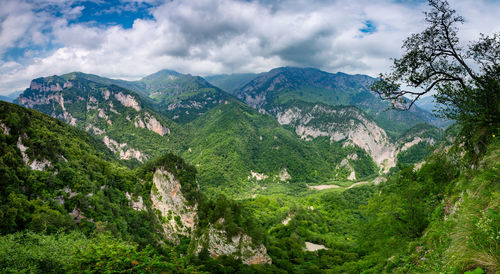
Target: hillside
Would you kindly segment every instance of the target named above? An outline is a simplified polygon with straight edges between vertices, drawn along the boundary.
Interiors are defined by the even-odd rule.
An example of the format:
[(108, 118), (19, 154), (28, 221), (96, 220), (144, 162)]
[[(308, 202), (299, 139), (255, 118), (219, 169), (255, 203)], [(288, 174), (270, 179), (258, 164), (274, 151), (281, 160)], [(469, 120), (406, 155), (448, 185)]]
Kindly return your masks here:
[(213, 86), (203, 78), (186, 74), (182, 74), (169, 70), (162, 70), (145, 77), (135, 83), (142, 88), (142, 92), (146, 93), (157, 105), (158, 110), (167, 117), (181, 123), (190, 121), (196, 118), (212, 108), (227, 101), (231, 96), (218, 88)]
[(360, 246), (368, 254), (358, 262), (344, 265), (336, 271), (356, 272), (369, 268), (375, 272), (445, 272), (454, 273), (477, 269), (475, 273), (495, 273), (500, 266), (498, 239), (500, 223), (500, 206), (498, 198), (500, 194), (499, 158), (500, 154), (498, 138), (493, 138), (483, 154), (465, 150), (460, 139), (450, 142), (456, 135), (451, 134), (442, 142), (437, 150), (419, 167), (405, 166), (378, 187), (379, 194), (370, 199), (362, 211), (366, 221), (362, 226), (359, 241)]
[[(197, 167), (200, 172), (200, 179), (203, 188), (210, 188), (212, 192), (223, 192), (247, 196), (252, 194), (251, 189), (264, 189), (271, 185), (287, 183), (300, 183), (303, 187), (305, 183), (317, 183), (325, 180), (338, 179), (345, 179), (352, 173), (359, 177), (363, 177), (375, 174), (376, 166), (363, 150), (353, 147), (342, 147), (340, 143), (332, 142), (327, 138), (323, 138), (310, 142), (301, 139), (294, 133), (280, 126), (278, 122), (272, 117), (258, 113), (253, 109), (237, 101), (231, 101), (230, 103), (218, 106), (188, 125), (192, 136), (188, 144), (188, 150), (183, 152), (182, 156)], [(343, 160), (349, 162), (345, 167), (340, 165)], [(345, 160), (349, 155), (358, 155), (351, 159)]]
[[(395, 166), (398, 155), (418, 145), (421, 146), (425, 144), (430, 147), (440, 140), (441, 136), (440, 134), (441, 130), (430, 125), (424, 124), (418, 124), (409, 129), (397, 138), (391, 138), (387, 132), (375, 121), (358, 108), (353, 106), (348, 107), (342, 106), (332, 106), (322, 103), (313, 104), (300, 101), (291, 101), (287, 103), (268, 110), (276, 118), (280, 124), (290, 126), (294, 128), (296, 133), (304, 140), (312, 140), (321, 136), (327, 136), (331, 142), (339, 142), (344, 146), (351, 146), (358, 147), (366, 151), (380, 168), (382, 172), (386, 172), (391, 168)], [(427, 152), (426, 156), (431, 152)]]
[[(177, 124), (152, 109), (158, 109), (158, 105), (144, 100), (138, 94), (114, 85), (104, 85), (105, 78), (79, 73), (71, 73), (65, 75), (34, 79), (30, 87), (17, 100), (19, 104), (36, 109), (92, 133), (104, 142), (115, 154), (117, 158), (130, 161), (129, 165), (134, 165), (164, 154), (169, 151), (178, 153), (204, 171), (200, 176), (202, 188), (212, 193), (225, 193), (231, 196), (248, 195), (245, 191), (264, 183), (292, 181), (301, 185), (319, 183), (320, 181), (347, 178), (353, 180), (376, 174), (377, 168), (365, 151), (353, 146), (343, 148), (337, 140), (319, 139), (313, 142), (305, 141), (289, 130), (284, 128), (270, 116), (258, 113), (222, 91), (206, 92), (202, 89), (196, 92), (182, 95), (187, 97), (186, 101), (199, 101), (210, 107), (201, 107), (206, 113), (197, 112), (185, 113), (181, 108), (192, 106), (169, 107), (161, 112), (184, 123)], [(148, 79), (152, 82), (162, 82), (156, 78), (166, 73), (174, 73), (164, 71)], [(209, 105), (210, 100), (215, 100), (215, 104)]]
[[(167, 272), (173, 269), (219, 271), (222, 265), (226, 270), (308, 272), (395, 272), (462, 271), (479, 267), (488, 271), (498, 267), (495, 245), (491, 240), (497, 226), (498, 142), (493, 141), (484, 154), (464, 150), (455, 127), (449, 129), (444, 137), (441, 130), (426, 124), (417, 124), (389, 143), (398, 162), (385, 178), (376, 176), (376, 164), (364, 150), (348, 144), (365, 135), (376, 144), (390, 139), (378, 124), (358, 108), (292, 101), (272, 110), (278, 118), (262, 114), (233, 98), (182, 126), (187, 137), (181, 153), (187, 162), (170, 154), (139, 164), (137, 170), (130, 170), (99, 140), (82, 131), (35, 111), (6, 103), (1, 103), (0, 122), (3, 152), (0, 171), (7, 180), (2, 191), (2, 230), (10, 235), (0, 237), (0, 246), (8, 247), (0, 255), (0, 266), (18, 271), (29, 267), (44, 269), (48, 263), (69, 269), (94, 267), (100, 271), (130, 267), (154, 267)], [(56, 91), (59, 79), (34, 80), (34, 87), (27, 90), (26, 103), (49, 101), (39, 107), (59, 114), (59, 118), (69, 122), (82, 123), (71, 105), (71, 92)], [(113, 96), (121, 92), (134, 112), (134, 105), (146, 109), (146, 103), (116, 86), (105, 87)], [(74, 81), (97, 100), (97, 109), (105, 109), (91, 87), (101, 87), (95, 83), (84, 84)], [(41, 261), (21, 250), (27, 246), (41, 254), (56, 254), (47, 261)], [(114, 255), (123, 265), (103, 264), (118, 246), (129, 253)], [(37, 240), (62, 247), (55, 252)], [(238, 202), (225, 198), (221, 193), (237, 198)], [(121, 104), (120, 94), (113, 105)], [(112, 108), (121, 114), (127, 109)], [(100, 247), (101, 253), (91, 251)], [(425, 262), (416, 264), (423, 257)]]
[[(76, 229), (88, 234), (100, 227), (115, 234), (120, 234), (125, 239), (144, 244), (159, 239), (154, 233), (155, 223), (152, 219), (154, 215), (122, 205), (127, 204), (126, 192), (135, 197), (142, 192), (142, 188), (133, 173), (114, 160), (113, 153), (101, 142), (82, 131), (33, 110), (28, 110), (16, 105), (0, 102), (1, 150), (0, 170), (2, 179), (0, 194), (1, 198), (1, 228), (2, 234), (25, 230), (53, 233), (59, 231), (68, 231)], [(122, 221), (128, 225), (117, 225)]]
[(82, 79), (108, 86), (114, 85), (137, 93), (148, 106), (162, 114), (167, 118), (173, 120), (178, 123), (185, 123), (195, 119), (213, 107), (226, 102), (232, 96), (211, 84), (201, 77), (187, 74), (183, 74), (170, 70), (162, 70), (145, 77), (137, 81), (130, 81), (111, 79), (102, 77), (95, 75), (78, 72), (71, 73), (71, 75), (76, 75)]
[[(177, 153), (201, 170), (200, 181), (202, 188), (210, 193), (224, 193), (230, 196), (248, 196), (269, 184), (291, 181), (302, 188), (307, 184), (318, 184), (325, 181), (346, 179), (355, 180), (385, 172), (395, 165), (398, 154), (422, 142), (429, 144), (417, 152), (423, 156), (429, 154), (429, 148), (438, 140), (438, 134), (431, 138), (418, 138), (415, 134), (403, 140), (394, 139), (375, 121), (358, 108), (290, 101), (285, 104), (275, 105), (267, 111), (277, 119), (246, 106), (230, 95), (216, 88), (209, 88), (210, 84), (200, 78), (164, 70), (147, 77), (133, 85), (127, 81), (129, 87), (142, 88), (142, 93), (135, 93), (112, 84), (119, 80), (112, 80), (93, 75), (78, 73), (35, 79), (30, 86), (17, 100), (21, 105), (36, 109), (96, 135), (121, 159), (128, 160), (131, 166), (171, 151)], [(154, 90), (162, 90), (171, 95), (166, 107), (161, 103), (139, 95)], [(205, 83), (206, 88), (190, 91), (183, 79), (190, 79), (197, 83)], [(194, 83), (191, 88), (196, 89), (199, 85)]]
[[(0, 102), (0, 151), (0, 174), (3, 179), (0, 191), (0, 232), (0, 266), (4, 271), (63, 272), (70, 270), (106, 272), (123, 269), (191, 272), (195, 269), (196, 261), (188, 266), (182, 256), (197, 258), (200, 252), (208, 252), (212, 257), (232, 255), (247, 264), (267, 264), (271, 262), (262, 243), (262, 232), (256, 227), (249, 226), (248, 216), (243, 216), (239, 205), (220, 196), (210, 200), (200, 193), (195, 169), (176, 156), (168, 154), (147, 162), (135, 170), (130, 170), (114, 159), (112, 153), (101, 142), (84, 132), (34, 110), (29, 110), (16, 105)], [(230, 238), (239, 237), (240, 241), (236, 242)]]
[(323, 103), (334, 106), (343, 105), (351, 105), (356, 106), (374, 118), (381, 127), (388, 131), (392, 136), (396, 136), (418, 123), (424, 122), (439, 126), (441, 121), (428, 112), (416, 107), (409, 111), (403, 112), (390, 109), (390, 102), (380, 100), (370, 89), (371, 84), (377, 79), (364, 75), (351, 75), (340, 73), (333, 74), (312, 68), (283, 67), (274, 69), (257, 77), (239, 89), (234, 92), (238, 98), (256, 109), (267, 112), (274, 108), (292, 101), (301, 101), (313, 103)]
[(89, 76), (78, 73), (71, 73), (66, 75), (34, 79), (29, 87), (16, 99), (17, 103), (23, 106), (35, 109), (62, 120), (69, 124), (90, 132), (97, 136), (116, 154), (118, 158), (135, 162), (141, 162), (158, 156), (170, 151), (175, 151), (180, 147), (183, 136), (183, 130), (173, 122), (165, 118), (152, 109), (150, 105), (135, 93), (114, 85), (106, 85), (88, 80)]

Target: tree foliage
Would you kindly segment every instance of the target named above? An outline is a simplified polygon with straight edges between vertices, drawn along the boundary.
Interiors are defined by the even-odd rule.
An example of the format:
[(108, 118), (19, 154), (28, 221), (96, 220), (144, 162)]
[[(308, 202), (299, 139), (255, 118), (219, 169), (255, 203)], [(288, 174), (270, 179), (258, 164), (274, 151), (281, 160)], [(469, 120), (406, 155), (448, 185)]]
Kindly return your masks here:
[[(395, 59), (391, 72), (381, 75), (381, 79), (372, 86), (372, 90), (379, 94), (382, 98), (392, 100), (394, 108), (409, 110), (421, 96), (435, 92), (436, 101), (442, 105), (438, 111), (440, 115), (460, 122), (467, 127), (472, 125), (493, 130), (498, 129), (500, 118), (500, 32), (489, 36), (481, 34), (480, 38), (466, 47), (460, 42), (458, 33), (460, 24), (464, 23), (465, 19), (457, 14), (449, 5), (447, 1), (439, 0), (429, 0), (430, 10), (425, 13), (426, 29), (419, 33), (413, 34), (405, 40), (402, 47), (405, 52), (401, 58)], [(409, 89), (400, 89), (404, 86)]]

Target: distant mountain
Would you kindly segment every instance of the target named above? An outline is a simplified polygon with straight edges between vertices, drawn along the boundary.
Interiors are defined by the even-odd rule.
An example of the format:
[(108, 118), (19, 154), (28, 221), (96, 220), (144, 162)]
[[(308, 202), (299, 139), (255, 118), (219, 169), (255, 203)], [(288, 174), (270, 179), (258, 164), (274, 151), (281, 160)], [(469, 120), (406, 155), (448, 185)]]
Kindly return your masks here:
[(157, 103), (157, 109), (167, 117), (181, 123), (188, 122), (198, 117), (207, 111), (216, 106), (223, 103), (227, 103), (228, 99), (233, 98), (229, 94), (214, 86), (201, 77), (182, 74), (169, 70), (163, 70), (145, 77), (136, 83), (142, 84), (143, 90), (153, 101)]
[(163, 70), (147, 76), (138, 81), (130, 81), (110, 79), (90, 74), (86, 74), (78, 72), (74, 73), (80, 77), (88, 80), (106, 85), (115, 85), (135, 92), (141, 96), (144, 101), (150, 103), (150, 106), (168, 118), (174, 120), (179, 123), (185, 123), (197, 118), (197, 117), (213, 107), (224, 102), (232, 96), (207, 82), (206, 80), (198, 76), (193, 76), (189, 74), (183, 74), (170, 70)]
[[(200, 170), (200, 183), (202, 190), (214, 193), (220, 192), (232, 195), (247, 195), (249, 190), (261, 185), (285, 182), (313, 183), (331, 180), (354, 180), (375, 174), (380, 170), (384, 172), (393, 167), (403, 144), (415, 145), (421, 142), (432, 142), (436, 140), (412, 139), (402, 143), (399, 139), (391, 137), (387, 130), (358, 106), (345, 106), (306, 102), (299, 91), (291, 90), (289, 100), (284, 100), (275, 94), (287, 96), (287, 92), (266, 92), (272, 100), (263, 99), (258, 102), (245, 97), (247, 104), (255, 108), (248, 107), (231, 95), (213, 86), (202, 78), (164, 70), (134, 82), (109, 79), (90, 74), (74, 73), (35, 79), (17, 100), (20, 105), (36, 109), (94, 134), (114, 152), (117, 158), (130, 161), (132, 166), (170, 151), (179, 154)], [(299, 73), (292, 69), (286, 68), (273, 71), (284, 85), (303, 86), (310, 82), (317, 84), (332, 75), (317, 70), (307, 69), (304, 76), (295, 80), (287, 80), (288, 70), (293, 75)], [(354, 81), (348, 76), (342, 74), (337, 86), (350, 87), (363, 93), (369, 80), (368, 76), (356, 76)], [(258, 91), (252, 87), (269, 78), (268, 74), (257, 77), (244, 87), (245, 91)], [(328, 91), (318, 89), (320, 96)], [(126, 90), (125, 85), (137, 91)], [(352, 99), (345, 95), (346, 102)], [(275, 85), (275, 89), (284, 90)]]
[[(113, 84), (112, 80), (93, 75), (78, 73), (70, 73), (63, 75), (34, 79), (31, 84), (17, 100), (20, 105), (38, 110), (92, 133), (100, 139), (114, 152), (116, 157), (137, 164), (169, 152), (178, 153), (200, 169), (200, 181), (202, 189), (214, 193), (220, 191), (225, 192), (232, 187), (230, 194), (236, 194), (255, 186), (257, 182), (261, 183), (284, 182), (318, 182), (329, 179), (356, 178), (370, 175), (376, 172), (377, 168), (368, 155), (361, 149), (353, 147), (342, 148), (340, 144), (331, 144), (328, 139), (308, 142), (283, 127), (272, 117), (259, 113), (228, 94), (215, 88), (216, 92), (227, 95), (224, 101), (219, 101), (202, 115), (192, 116), (173, 107), (162, 110), (165, 116), (152, 109), (158, 107), (157, 103), (145, 101), (138, 94)], [(194, 91), (188, 100), (206, 101), (203, 89)], [(360, 157), (350, 161), (341, 166), (341, 161), (353, 152)], [(187, 122), (178, 124), (164, 117), (179, 113), (177, 119)], [(151, 76), (149, 81), (158, 83), (154, 88), (161, 88), (161, 80)]]
[(408, 111), (399, 111), (390, 109), (390, 102), (380, 100), (370, 89), (370, 85), (377, 79), (364, 75), (350, 75), (342, 73), (333, 74), (312, 68), (303, 68), (283, 67), (274, 69), (257, 77), (239, 89), (234, 92), (239, 99), (262, 112), (268, 112), (274, 107), (298, 100), (313, 103), (323, 103), (334, 106), (343, 105), (352, 105), (356, 106), (375, 118), (378, 124), (388, 131), (391, 136), (396, 136), (418, 123), (425, 122), (435, 125), (440, 125), (441, 121), (425, 110), (415, 107)]
[(10, 102), (14, 102), (14, 100), (23, 92), (21, 91), (15, 91), (17, 92), (13, 92), (7, 95), (0, 95), (0, 101)]
[(429, 112), (431, 112), (437, 109), (437, 103), (435, 102), (435, 98), (432, 96), (429, 96), (421, 98), (415, 102), (416, 105), (421, 108)]
[(207, 81), (213, 85), (218, 87), (227, 92), (234, 94), (234, 91), (242, 87), (249, 82), (262, 74), (254, 73), (238, 73), (236, 74), (225, 74), (215, 75), (204, 77)]
[(0, 95), (0, 101), (11, 102), (12, 102), (16, 99), (15, 98), (11, 98), (7, 96)]
[(306, 140), (313, 140), (321, 136), (327, 136), (331, 142), (339, 142), (343, 144), (343, 147), (350, 146), (358, 147), (367, 152), (381, 169), (382, 172), (386, 172), (396, 165), (398, 154), (417, 144), (424, 143), (431, 145), (435, 144), (440, 138), (440, 134), (432, 134), (427, 138), (427, 132), (439, 132), (443, 131), (431, 125), (421, 124), (415, 125), (396, 139), (390, 138), (385, 130), (376, 123), (371, 117), (367, 115), (359, 108), (352, 106), (332, 106), (322, 103), (318, 103), (314, 104), (301, 101), (291, 101), (285, 104), (269, 109), (269, 113), (276, 117), (280, 124), (285, 125), (292, 126), (297, 134)]
[(31, 83), (30, 87), (21, 94), (16, 101), (20, 105), (38, 110), (96, 135), (121, 159), (128, 160), (135, 160), (141, 162), (163, 154), (169, 151), (174, 151), (182, 145), (177, 142), (183, 135), (181, 128), (152, 109), (151, 105), (142, 99), (139, 95), (124, 88), (111, 84), (103, 84), (105, 78), (78, 73), (71, 73), (60, 76), (56, 76), (34, 79)]

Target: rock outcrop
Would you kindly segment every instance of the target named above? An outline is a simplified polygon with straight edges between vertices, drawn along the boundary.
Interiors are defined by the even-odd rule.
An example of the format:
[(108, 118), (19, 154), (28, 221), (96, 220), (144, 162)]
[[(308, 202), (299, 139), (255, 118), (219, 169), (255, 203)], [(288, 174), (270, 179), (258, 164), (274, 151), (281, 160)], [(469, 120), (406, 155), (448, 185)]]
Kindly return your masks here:
[(48, 167), (51, 166), (51, 162), (45, 159), (40, 160), (36, 159), (34, 159), (30, 161), (30, 159), (26, 153), (28, 147), (27, 147), (23, 145), (21, 135), (18, 139), (17, 146), (21, 152), (22, 156), (23, 162), (33, 170), (43, 170)]
[(181, 190), (181, 183), (175, 178), (173, 174), (163, 169), (159, 169), (154, 173), (153, 180), (153, 187), (151, 193), (152, 206), (154, 210), (156, 210), (160, 219), (165, 237), (170, 241), (178, 244), (180, 241), (179, 235), (190, 236), (197, 222), (197, 204), (189, 205)]
[(135, 119), (134, 124), (135, 127), (146, 128), (162, 136), (167, 135), (165, 134), (170, 134), (170, 130), (166, 127), (161, 124), (156, 118), (149, 113), (146, 112), (143, 117), (139, 116), (138, 115)]
[(9, 135), (10, 133), (10, 128), (9, 128), (4, 124), (0, 121), (0, 125), (1, 133), (2, 131), (4, 135)]
[[(426, 142), (430, 144), (434, 144), (435, 140), (430, 138), (423, 138), (417, 137), (410, 139), (406, 138), (395, 142), (391, 141), (384, 129), (378, 126), (376, 122), (369, 118), (359, 109), (355, 107), (333, 107), (321, 104), (306, 104), (301, 107), (297, 106), (286, 108), (275, 108), (271, 112), (277, 119), (280, 124), (293, 126), (297, 134), (307, 141), (322, 136), (328, 136), (332, 142), (342, 142), (344, 146), (356, 146), (366, 151), (380, 168), (383, 173), (388, 172), (390, 168), (395, 166), (398, 153), (406, 150), (412, 146), (422, 142)], [(354, 170), (350, 167), (351, 172), (348, 179), (355, 180)], [(342, 166), (349, 168), (345, 162)], [(358, 156), (351, 155), (351, 158)]]
[[(222, 255), (232, 255), (237, 259), (241, 259), (244, 264), (268, 264), (272, 263), (271, 258), (267, 255), (267, 251), (264, 245), (254, 245), (252, 242), (252, 238), (246, 234), (240, 232), (228, 240), (227, 233), (223, 230), (217, 229), (211, 224), (206, 233), (205, 233), (197, 240), (198, 244), (196, 253), (199, 253), (203, 247), (206, 247), (211, 257), (216, 258)], [(223, 222), (222, 218), (219, 222)]]
[(109, 137), (109, 136), (105, 135), (103, 138), (104, 145), (105, 144), (112, 152), (116, 153), (120, 153), (119, 154), (120, 159), (128, 160), (133, 158), (138, 160), (138, 161), (142, 162), (148, 158), (142, 153), (142, 152), (131, 147), (126, 143), (120, 143)]
[(121, 92), (119, 92), (114, 94), (115, 98), (124, 106), (126, 107), (130, 107), (137, 111), (140, 111), (141, 109), (140, 105), (133, 95), (127, 94), (126, 95)]
[[(244, 263), (249, 264), (262, 264), (271, 263), (271, 258), (267, 255), (267, 251), (264, 245), (256, 245), (252, 243), (252, 238), (245, 233), (240, 232), (229, 240), (225, 230), (217, 228), (215, 224), (210, 224), (206, 227), (202, 228), (198, 227), (197, 203), (188, 201), (182, 191), (181, 182), (170, 172), (164, 168), (158, 168), (153, 175), (153, 185), (150, 196), (151, 198), (153, 211), (156, 212), (162, 226), (165, 238), (174, 243), (179, 244), (181, 236), (192, 237), (192, 252), (199, 253), (203, 247), (207, 248), (213, 258), (223, 255), (230, 255), (236, 258), (241, 258)], [(127, 193), (127, 197), (134, 206), (138, 207), (137, 202), (132, 200), (131, 195)], [(225, 219), (220, 219), (218, 225), (222, 225)], [(197, 233), (193, 233), (196, 229), (200, 229)]]
[(379, 166), (383, 166), (385, 170), (395, 165), (396, 154), (395, 153), (395, 147), (390, 141), (385, 131), (372, 120), (365, 116), (362, 111), (354, 107), (333, 107), (317, 104), (312, 107), (302, 108), (296, 106), (282, 110), (275, 110), (275, 115), (280, 124), (294, 126), (297, 134), (307, 141), (321, 136), (325, 136), (329, 137), (331, 141), (343, 142), (345, 146), (350, 145), (360, 147), (368, 153)]

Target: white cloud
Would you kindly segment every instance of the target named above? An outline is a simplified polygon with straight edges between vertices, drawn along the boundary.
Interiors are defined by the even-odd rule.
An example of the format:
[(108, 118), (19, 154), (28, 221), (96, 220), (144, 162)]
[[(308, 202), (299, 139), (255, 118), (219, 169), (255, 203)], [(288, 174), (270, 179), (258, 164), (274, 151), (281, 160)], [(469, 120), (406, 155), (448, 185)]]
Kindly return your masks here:
[[(7, 9), (0, 9), (1, 28), (0, 35), (0, 57), (8, 48), (51, 43), (61, 46), (47, 54), (37, 56), (37, 50), (31, 50), (25, 55), (34, 57), (26, 64), (4, 59), (0, 63), (0, 93), (7, 93), (27, 87), (32, 78), (75, 71), (82, 71), (115, 78), (136, 79), (164, 68), (174, 69), (184, 73), (205, 75), (219, 73), (266, 71), (282, 65), (311, 66), (333, 72), (362, 73), (374, 76), (388, 69), (391, 63), (390, 58), (400, 56), (402, 40), (410, 34), (422, 29), (425, 4), (406, 4), (389, 0), (329, 1), (274, 1), (193, 0), (189, 1), (168, 1), (151, 9), (153, 19), (136, 19), (132, 28), (126, 29), (119, 26), (103, 26), (83, 24), (68, 24), (69, 19), (80, 16), (84, 7), (48, 1), (42, 3), (58, 4), (66, 13), (61, 19), (45, 12), (35, 13), (30, 3), (14, 5), (9, 0)], [(488, 33), (499, 30), (500, 20), (494, 12), (500, 9), (499, 4), (492, 1), (455, 0), (450, 4), (469, 21), (462, 27), (464, 40), (475, 39), (479, 32)], [(368, 19), (376, 26), (376, 32), (364, 35), (359, 31)], [(138, 3), (155, 1), (131, 1), (126, 2)]]

